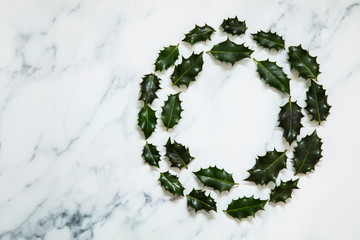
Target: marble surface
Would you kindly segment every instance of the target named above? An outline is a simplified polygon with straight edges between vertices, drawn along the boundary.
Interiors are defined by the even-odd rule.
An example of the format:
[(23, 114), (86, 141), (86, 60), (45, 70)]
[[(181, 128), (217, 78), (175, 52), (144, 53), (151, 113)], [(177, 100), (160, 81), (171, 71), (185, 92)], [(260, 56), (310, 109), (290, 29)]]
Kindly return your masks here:
[[(224, 1), (202, 0), (195, 1), (151, 0), (146, 1), (126, 0), (82, 1), (74, 0), (52, 1), (37, 0), (23, 1), (2, 1), (0, 6), (0, 240), (7, 240), (126, 239), (288, 239), (342, 239), (353, 240), (360, 239), (359, 217), (360, 211), (358, 182), (360, 163), (359, 150), (360, 92), (360, 2), (355, 0), (251, 1), (228, 0)], [(306, 83), (290, 70), (286, 60), (287, 50), (278, 53), (258, 47), (248, 34), (263, 30), (272, 30), (284, 36), (287, 47), (300, 44), (318, 58), (321, 70), (319, 81), (327, 89), (328, 101), (333, 106), (327, 121), (319, 127), (304, 117), (301, 137), (310, 134), (315, 127), (323, 141), (323, 157), (313, 173), (300, 177), (299, 188), (287, 204), (268, 205), (254, 217), (240, 222), (232, 219), (222, 212), (231, 200), (250, 195), (267, 199), (271, 185), (260, 188), (244, 181), (257, 156), (275, 148), (279, 150), (292, 149), (283, 142), (281, 129), (276, 126), (279, 107), (287, 101), (286, 97), (267, 86), (259, 79), (254, 62), (247, 58), (233, 66), (217, 62), (208, 54), (204, 55), (204, 70), (188, 89), (181, 88), (184, 113), (179, 125), (169, 132), (164, 131), (159, 120), (157, 130), (149, 139), (164, 154), (164, 144), (169, 136), (190, 147), (191, 154), (196, 158), (189, 166), (189, 170), (170, 169), (179, 175), (187, 193), (202, 186), (194, 178), (191, 172), (214, 164), (231, 172), (239, 185), (229, 193), (220, 194), (206, 189), (218, 202), (218, 213), (195, 212), (187, 208), (185, 198), (174, 198), (163, 190), (158, 183), (159, 171), (167, 171), (170, 165), (164, 157), (159, 170), (145, 165), (140, 153), (145, 142), (137, 124), (137, 114), (141, 106), (139, 100), (139, 84), (143, 75), (154, 71), (153, 64), (160, 49), (171, 44), (177, 44), (194, 25), (209, 24), (217, 30), (211, 41), (197, 44), (192, 48), (188, 44), (180, 43), (180, 53), (187, 57), (194, 51), (209, 50), (213, 44), (223, 41), (228, 36), (219, 30), (222, 19), (236, 16), (247, 22), (248, 30), (245, 36), (229, 38), (256, 50), (252, 57), (277, 61), (291, 78), (292, 97), (304, 108)], [(159, 111), (168, 94), (180, 91), (170, 85), (171, 70), (160, 74), (162, 88), (152, 106)], [(290, 159), (288, 169), (281, 172), (280, 179), (287, 180), (293, 176)]]

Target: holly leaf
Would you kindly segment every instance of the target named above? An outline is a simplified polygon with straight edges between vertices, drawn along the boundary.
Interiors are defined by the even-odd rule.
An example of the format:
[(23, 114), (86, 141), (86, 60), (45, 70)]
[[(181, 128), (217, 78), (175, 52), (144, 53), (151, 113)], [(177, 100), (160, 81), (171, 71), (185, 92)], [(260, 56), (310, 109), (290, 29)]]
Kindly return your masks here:
[(319, 161), (322, 156), (321, 154), (322, 150), (321, 147), (322, 145), (321, 138), (318, 137), (316, 130), (315, 129), (313, 133), (312, 134), (307, 136), (302, 139), (297, 143), (297, 147), (295, 147), (293, 159), (293, 164), (296, 171), (295, 175), (301, 173), (305, 173), (309, 172), (315, 168), (315, 166)]
[(238, 61), (245, 58), (249, 58), (250, 56), (254, 51), (244, 46), (244, 44), (239, 45), (233, 42), (228, 38), (227, 39), (227, 40), (216, 45), (209, 51), (215, 58), (216, 59), (222, 62), (228, 62), (232, 64), (233, 65)]
[(212, 27), (206, 24), (205, 25), (201, 27), (197, 25), (194, 26), (196, 27), (189, 32), (190, 33), (185, 34), (185, 38), (182, 40), (189, 43), (192, 45), (196, 43), (197, 42), (209, 40), (211, 36), (215, 31)]
[(188, 206), (193, 208), (195, 211), (196, 212), (202, 209), (208, 212), (212, 210), (216, 212), (217, 210), (216, 203), (215, 201), (210, 195), (206, 196), (205, 191), (197, 190), (193, 189), (186, 197), (187, 197), (187, 202)]
[(175, 63), (178, 58), (179, 54), (179, 48), (178, 50), (179, 45), (180, 44), (176, 45), (171, 45), (167, 47), (163, 47), (165, 48), (159, 52), (158, 57), (156, 60), (155, 65), (155, 71), (159, 71), (166, 70)]
[(246, 25), (245, 21), (239, 21), (236, 15), (234, 18), (232, 18), (224, 19), (223, 22), (220, 27), (222, 27), (224, 31), (233, 35), (239, 35), (244, 34), (247, 28)]
[(231, 216), (240, 220), (249, 216), (251, 216), (255, 217), (255, 213), (260, 210), (264, 210), (264, 207), (267, 202), (267, 200), (265, 200), (255, 199), (254, 196), (250, 196), (252, 197), (245, 197), (234, 200), (229, 204), (227, 209), (223, 211)]
[(284, 130), (283, 135), (283, 136), (290, 145), (297, 137), (298, 136), (303, 125), (301, 123), (301, 118), (305, 116), (301, 113), (301, 107), (295, 102), (291, 102), (291, 98), (285, 105), (281, 107), (281, 110), (279, 114), (279, 126)]
[(263, 185), (268, 183), (271, 181), (275, 183), (280, 170), (286, 168), (286, 163), (287, 159), (286, 155), (286, 151), (282, 152), (277, 152), (275, 148), (274, 151), (269, 151), (263, 156), (259, 156), (256, 160), (256, 164), (249, 170), (250, 176), (246, 179), (244, 180), (254, 182), (254, 183)]
[(155, 115), (155, 111), (148, 106), (146, 104), (140, 111), (138, 115), (138, 124), (140, 127), (140, 128), (144, 134), (146, 140), (152, 133), (153, 133), (156, 127), (156, 125), (157, 119)]
[(322, 72), (319, 71), (319, 65), (316, 61), (316, 57), (311, 56), (308, 51), (303, 49), (301, 45), (297, 46), (293, 46), (289, 47), (289, 51), (288, 53), (291, 69), (296, 69), (298, 72), (300, 77), (304, 78), (305, 79), (313, 79), (317, 80), (318, 75)]
[(268, 60), (262, 61), (257, 61), (255, 58), (254, 60), (257, 64), (257, 70), (260, 76), (260, 78), (264, 79), (266, 83), (280, 91), (284, 93), (286, 93), (290, 94), (290, 88), (289, 83), (290, 79), (287, 76), (283, 71), (282, 68), (277, 65), (276, 66), (276, 62), (272, 62)]
[(183, 145), (179, 143), (177, 143), (174, 139), (174, 143), (171, 143), (171, 139), (169, 138), (165, 146), (166, 148), (166, 152), (165, 156), (169, 157), (168, 158), (171, 163), (171, 167), (177, 167), (180, 169), (184, 167), (187, 169), (188, 167), (187, 165), (195, 158), (190, 155), (189, 149)]
[(275, 33), (270, 32), (272, 31), (267, 32), (261, 31), (259, 31), (255, 34), (251, 34), (254, 40), (261, 46), (270, 50), (273, 48), (278, 51), (282, 49), (285, 49), (285, 42), (283, 38)]
[(174, 85), (178, 86), (183, 85), (187, 87), (189, 86), (190, 82), (195, 81), (195, 77), (202, 71), (203, 61), (203, 52), (199, 53), (198, 55), (194, 53), (187, 59), (186, 60), (183, 56), (182, 61), (179, 65), (175, 66), (175, 67), (174, 71), (170, 77)]
[(160, 173), (160, 177), (158, 180), (160, 181), (162, 188), (163, 186), (165, 190), (173, 194), (174, 195), (184, 196), (183, 193), (184, 189), (185, 189), (181, 183), (180, 184), (179, 178), (175, 175), (171, 174), (168, 170), (167, 172)]
[(146, 162), (150, 165), (152, 166), (159, 167), (159, 164), (158, 164), (160, 160), (160, 154), (155, 145), (148, 143), (147, 141), (144, 147), (143, 146), (143, 151), (142, 155), (145, 161)]
[(181, 107), (181, 102), (179, 98), (179, 93), (175, 94), (173, 94), (169, 95), (167, 100), (162, 108), (162, 115), (161, 119), (164, 125), (167, 129), (172, 128), (177, 124), (181, 118), (181, 113), (183, 110)]
[(325, 121), (330, 112), (329, 112), (331, 107), (327, 102), (327, 97), (326, 92), (323, 87), (323, 86), (318, 84), (312, 80), (311, 81), (311, 85), (309, 89), (306, 93), (307, 97), (306, 101), (307, 105), (305, 108), (309, 113), (312, 117), (311, 121), (312, 120), (318, 121), (320, 125), (322, 121)]
[(234, 185), (238, 185), (238, 183), (235, 183), (233, 179), (232, 174), (227, 173), (224, 169), (220, 169), (215, 166), (216, 167), (210, 167), (206, 169), (201, 169), (197, 172), (193, 172), (195, 175), (205, 186), (213, 188), (221, 192), (226, 190), (230, 191), (230, 190)]
[(294, 180), (290, 180), (286, 182), (281, 181), (280, 185), (275, 187), (271, 192), (270, 195), (270, 202), (274, 202), (275, 203), (280, 202), (280, 201), (285, 203), (288, 198), (291, 198), (292, 191), (295, 189), (298, 189), (297, 184), (299, 180), (298, 178), (297, 180), (293, 181)]
[(144, 80), (140, 83), (141, 89), (141, 94), (139, 100), (142, 100), (144, 103), (144, 105), (147, 105), (152, 103), (154, 99), (158, 97), (156, 94), (157, 90), (161, 89), (160, 88), (160, 80), (162, 79), (158, 78), (155, 74), (146, 74), (142, 79)]

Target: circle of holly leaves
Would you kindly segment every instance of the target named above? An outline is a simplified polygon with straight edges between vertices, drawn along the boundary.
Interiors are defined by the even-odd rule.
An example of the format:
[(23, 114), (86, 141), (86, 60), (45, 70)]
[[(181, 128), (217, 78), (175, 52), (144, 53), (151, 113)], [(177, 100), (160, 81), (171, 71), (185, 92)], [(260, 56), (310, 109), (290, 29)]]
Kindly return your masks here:
[[(292, 179), (284, 182), (276, 183), (280, 171), (287, 168), (287, 151), (279, 152), (275, 149), (267, 152), (264, 156), (258, 156), (253, 167), (248, 170), (249, 175), (245, 180), (262, 186), (272, 182), (276, 185), (271, 189), (269, 197), (265, 199), (256, 198), (252, 196), (244, 196), (233, 200), (223, 212), (239, 220), (250, 216), (254, 216), (257, 211), (264, 210), (264, 206), (270, 202), (274, 203), (283, 202), (290, 198), (294, 189), (298, 189), (299, 175), (311, 172), (322, 156), (322, 142), (315, 129), (312, 134), (297, 140), (303, 126), (300, 120), (304, 117), (301, 106), (291, 99), (290, 80), (277, 63), (269, 60), (258, 60), (253, 58), (260, 78), (264, 80), (266, 84), (288, 97), (288, 102), (280, 108), (278, 115), (279, 127), (283, 129), (283, 137), (290, 147), (295, 140), (296, 142), (293, 152), (292, 162), (294, 175)], [(316, 121), (319, 125), (326, 120), (331, 107), (327, 102), (327, 96), (322, 85), (317, 83), (320, 72), (316, 57), (311, 56), (308, 51), (299, 46), (288, 46), (288, 61), (292, 70), (296, 70), (299, 76), (307, 81), (306, 104), (305, 110), (311, 117), (311, 121)], [(155, 71), (163, 71), (175, 65), (173, 72), (170, 78), (174, 86), (184, 85), (188, 88), (202, 70), (204, 52), (197, 53), (193, 52), (188, 58), (182, 57), (181, 63), (175, 64), (179, 56), (179, 44), (166, 46), (160, 51), (155, 63)], [(154, 72), (144, 76), (140, 86), (140, 99), (144, 104), (138, 115), (138, 124), (144, 135), (145, 140), (149, 138), (156, 128), (157, 118), (154, 111), (150, 106), (157, 97), (156, 93), (160, 88), (160, 79)], [(245, 58), (250, 58), (254, 51), (243, 44), (237, 44), (228, 38), (223, 42), (215, 45), (207, 53), (212, 55), (216, 60), (233, 65)], [(239, 183), (234, 182), (232, 174), (215, 166), (193, 172), (194, 176), (205, 186), (221, 192), (230, 190)], [(180, 97), (180, 92), (174, 94), (170, 94), (162, 107), (161, 120), (167, 130), (175, 127), (181, 118), (182, 109)], [(190, 153), (189, 148), (169, 138), (165, 145), (167, 157), (172, 167), (187, 168), (194, 158)], [(188, 206), (196, 210), (217, 211), (216, 201), (210, 196), (205, 194), (205, 190), (193, 189), (186, 197)], [(251, 35), (254, 41), (260, 46), (269, 50), (273, 49), (278, 52), (286, 50), (283, 37), (271, 32), (259, 31)], [(171, 194), (184, 197), (184, 187), (177, 175), (167, 171), (160, 172), (159, 181), (161, 186)], [(206, 24), (202, 26), (197, 26), (188, 33), (182, 41), (186, 42), (192, 46), (198, 42), (210, 40), (216, 29)], [(245, 34), (247, 29), (245, 21), (239, 21), (237, 17), (222, 20), (220, 28), (225, 33), (238, 36)], [(159, 168), (161, 156), (156, 146), (146, 141), (143, 148), (142, 156), (147, 164)]]

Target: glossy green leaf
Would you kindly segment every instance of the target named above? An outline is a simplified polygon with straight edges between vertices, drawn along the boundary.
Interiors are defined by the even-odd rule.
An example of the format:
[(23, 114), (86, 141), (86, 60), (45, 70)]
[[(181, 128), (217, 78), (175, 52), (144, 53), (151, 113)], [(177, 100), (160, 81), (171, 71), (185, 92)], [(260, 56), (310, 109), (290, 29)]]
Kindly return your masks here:
[(304, 173), (304, 174), (311, 171), (315, 168), (315, 166), (319, 161), (322, 156), (321, 154), (322, 150), (321, 147), (322, 145), (321, 138), (318, 137), (316, 130), (312, 133), (312, 134), (307, 136), (302, 139), (297, 143), (297, 147), (295, 147), (293, 159), (293, 165), (295, 169), (296, 173), (294, 174)]
[(312, 80), (311, 81), (311, 85), (306, 93), (307, 97), (306, 101), (307, 105), (305, 108), (313, 118), (310, 120), (314, 120), (319, 122), (319, 124), (323, 121), (325, 121), (330, 112), (331, 107), (327, 102), (327, 97), (326, 92), (323, 87), (323, 86), (318, 84)]
[(304, 116), (301, 112), (301, 107), (295, 102), (291, 102), (291, 98), (285, 105), (281, 107), (281, 110), (279, 114), (279, 126), (284, 130), (283, 135), (283, 136), (289, 144), (296, 140), (297, 137), (300, 133), (300, 129), (304, 126), (301, 124), (301, 120)]
[(206, 196), (205, 191), (197, 190), (193, 189), (186, 197), (187, 197), (187, 201), (188, 207), (190, 207), (194, 209), (195, 211), (196, 212), (203, 209), (204, 210), (208, 212), (212, 210), (216, 212), (217, 210), (216, 203), (215, 201), (210, 195)]
[(235, 183), (233, 179), (232, 174), (230, 174), (223, 169), (222, 170), (218, 168), (216, 166), (214, 167), (210, 167), (206, 169), (201, 169), (198, 171), (193, 173), (195, 174), (195, 175), (205, 186), (213, 188), (221, 192), (226, 190), (230, 191), (230, 190), (234, 185), (238, 185), (238, 183)]
[(295, 189), (298, 189), (297, 184), (299, 180), (299, 179), (295, 180), (290, 180), (286, 182), (281, 181), (280, 185), (275, 187), (271, 192), (270, 195), (270, 200), (268, 201), (276, 203), (281, 201), (285, 203), (288, 198), (291, 198), (292, 191)]
[(146, 162), (150, 165), (152, 166), (159, 167), (159, 164), (158, 164), (161, 159), (159, 158), (161, 157), (160, 154), (155, 145), (151, 144), (147, 142), (146, 143), (144, 147), (143, 146), (143, 151), (142, 155), (145, 161)]
[(167, 100), (162, 108), (162, 114), (161, 119), (164, 125), (167, 129), (172, 128), (177, 124), (181, 118), (181, 113), (183, 110), (181, 107), (181, 102), (179, 98), (179, 93), (175, 94), (173, 94), (169, 95)]
[(166, 152), (165, 156), (169, 157), (168, 158), (171, 163), (171, 167), (178, 167), (179, 169), (184, 168), (182, 167), (188, 168), (188, 164), (195, 158), (190, 155), (189, 149), (183, 145), (179, 143), (177, 143), (174, 139), (174, 143), (171, 143), (171, 139), (169, 138), (165, 146), (166, 148)]
[(303, 49), (301, 45), (297, 46), (293, 46), (289, 47), (289, 51), (288, 53), (291, 69), (296, 69), (298, 72), (300, 77), (301, 77), (305, 79), (313, 79), (317, 80), (317, 78), (320, 73), (319, 69), (319, 65), (316, 61), (316, 57), (311, 56), (308, 51)]
[(178, 59), (179, 53), (179, 48), (178, 50), (179, 45), (180, 44), (176, 45), (171, 45), (167, 47), (164, 47), (164, 49), (160, 51), (155, 63), (155, 71), (159, 71), (166, 70), (171, 66), (175, 64), (176, 60)]
[(144, 105), (147, 105), (152, 103), (155, 98), (157, 98), (156, 92), (160, 89), (160, 80), (162, 79), (158, 78), (155, 74), (146, 74), (142, 79), (144, 80), (140, 83), (141, 89), (141, 94), (139, 100), (142, 100), (144, 103)]
[(265, 156), (259, 156), (256, 160), (256, 162), (254, 166), (249, 170), (250, 176), (246, 179), (244, 180), (254, 182), (254, 183), (263, 185), (268, 183), (272, 181), (274, 184), (279, 173), (282, 169), (286, 168), (286, 164), (287, 158), (285, 152), (277, 152), (275, 148), (274, 151), (268, 151)]
[(261, 31), (259, 31), (255, 34), (251, 34), (254, 40), (261, 46), (270, 50), (273, 48), (274, 49), (278, 51), (282, 49), (285, 49), (285, 42), (283, 38), (275, 33), (270, 32), (272, 31), (267, 32)]
[(231, 34), (234, 35), (239, 35), (244, 34), (247, 28), (246, 25), (245, 21), (239, 21), (236, 15), (234, 18), (232, 18), (224, 19), (223, 22), (220, 27), (226, 32)]
[(168, 171), (166, 172), (160, 173), (160, 177), (159, 180), (161, 184), (164, 188), (166, 190), (174, 195), (184, 196), (183, 192), (185, 188), (183, 186), (180, 182), (178, 177), (177, 176), (172, 174)]
[(245, 58), (249, 58), (250, 56), (254, 51), (244, 46), (244, 44), (239, 45), (233, 42), (228, 38), (227, 39), (227, 40), (216, 45), (209, 51), (215, 58), (216, 59), (222, 62), (227, 62), (232, 64), (233, 65), (238, 61), (239, 61)]
[(148, 106), (144, 106), (140, 111), (138, 115), (138, 124), (140, 128), (144, 134), (146, 140), (152, 133), (153, 133), (156, 127), (156, 125), (157, 119), (155, 115), (155, 111)]
[(234, 218), (236, 218), (240, 220), (247, 217), (251, 216), (255, 217), (255, 213), (260, 210), (264, 210), (264, 207), (268, 200), (264, 200), (256, 199), (252, 196), (250, 197), (245, 197), (234, 200), (229, 204), (227, 210), (222, 210)]
[(206, 24), (202, 27), (195, 25), (195, 28), (191, 30), (188, 34), (185, 34), (185, 38), (182, 40), (189, 43), (192, 45), (198, 42), (203, 41), (210, 40), (211, 35), (216, 31), (210, 26)]
[(286, 93), (290, 94), (290, 88), (289, 83), (290, 79), (287, 76), (283, 71), (282, 68), (277, 65), (276, 62), (272, 62), (268, 60), (262, 61), (258, 61), (254, 59), (257, 64), (257, 70), (260, 76), (260, 78), (264, 79), (266, 83), (280, 91), (284, 93)]
[(187, 88), (191, 82), (196, 80), (196, 76), (202, 71), (203, 63), (203, 52), (199, 53), (201, 54), (197, 54), (193, 53), (188, 59), (182, 58), (182, 62), (179, 65), (175, 66), (174, 72), (172, 73), (171, 77), (170, 77), (173, 83), (173, 85), (179, 86), (184, 84)]

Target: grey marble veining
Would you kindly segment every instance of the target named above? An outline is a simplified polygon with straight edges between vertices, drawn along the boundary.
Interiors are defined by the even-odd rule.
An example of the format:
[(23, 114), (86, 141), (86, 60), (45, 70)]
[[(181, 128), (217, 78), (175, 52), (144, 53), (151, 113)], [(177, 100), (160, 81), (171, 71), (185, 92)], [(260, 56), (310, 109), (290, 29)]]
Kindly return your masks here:
[[(289, 239), (360, 239), (360, 232), (357, 222), (360, 213), (358, 179), (359, 159), (358, 155), (360, 110), (357, 105), (360, 99), (360, 48), (358, 42), (360, 35), (360, 2), (355, 0), (285, 1), (210, 0), (188, 1), (159, 0), (141, 1), (120, 0), (92, 1), (0, 1), (0, 240), (175, 239)], [(222, 20), (236, 15), (247, 22), (248, 29), (245, 36), (230, 38), (255, 50), (253, 58), (276, 61), (291, 78), (292, 97), (304, 108), (307, 84), (287, 64), (287, 50), (278, 52), (262, 49), (251, 39), (250, 34), (262, 30), (272, 30), (283, 36), (287, 47), (301, 44), (319, 59), (320, 67), (319, 83), (327, 89), (329, 103), (333, 105), (328, 120), (319, 127), (305, 117), (302, 122), (305, 127), (301, 132), (301, 138), (316, 128), (323, 141), (323, 156), (314, 173), (301, 177), (299, 187), (288, 204), (266, 205), (266, 210), (240, 222), (232, 219), (222, 212), (231, 200), (245, 195), (268, 198), (269, 188), (258, 188), (244, 181), (257, 156), (275, 148), (279, 150), (292, 149), (285, 145), (277, 121), (278, 108), (286, 102), (287, 98), (267, 86), (259, 78), (252, 60), (246, 59), (232, 66), (215, 61), (210, 55), (204, 53), (204, 70), (188, 88), (173, 88), (169, 79), (172, 70), (160, 73), (162, 88), (152, 106), (159, 111), (168, 94), (181, 90), (184, 111), (180, 124), (167, 133), (158, 121), (157, 131), (148, 139), (164, 153), (163, 146), (169, 136), (188, 146), (196, 159), (190, 164), (188, 171), (171, 170), (179, 175), (187, 193), (200, 186), (191, 173), (201, 168), (216, 165), (233, 173), (239, 185), (229, 193), (222, 194), (207, 190), (218, 202), (218, 213), (195, 212), (187, 207), (185, 198), (175, 198), (163, 190), (157, 180), (160, 171), (167, 171), (170, 165), (164, 157), (160, 164), (160, 170), (145, 165), (141, 155), (144, 139), (137, 126), (137, 114), (141, 106), (138, 100), (141, 77), (154, 71), (154, 62), (160, 49), (171, 44), (179, 44), (180, 53), (187, 58), (192, 52), (207, 51), (227, 37), (219, 28)], [(193, 26), (207, 24), (217, 29), (211, 40), (191, 46), (180, 41)], [(280, 179), (288, 179), (292, 176), (290, 169), (280, 172)]]

